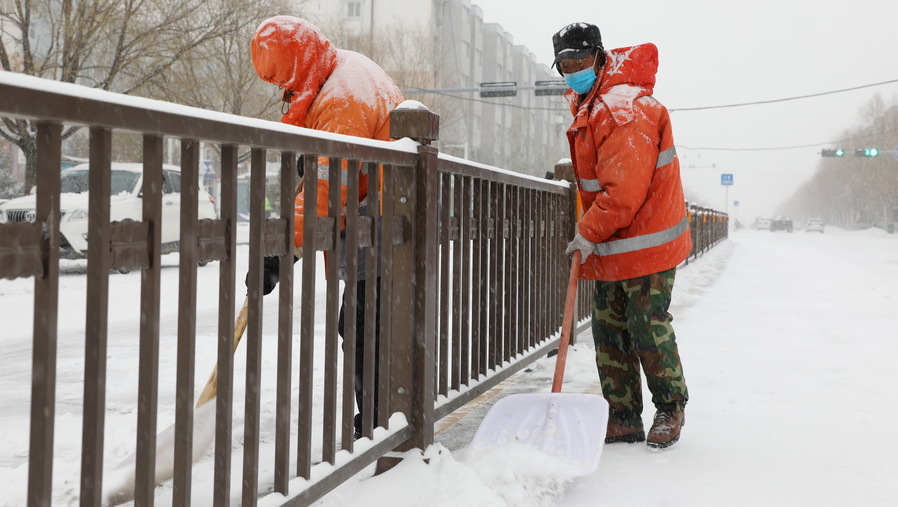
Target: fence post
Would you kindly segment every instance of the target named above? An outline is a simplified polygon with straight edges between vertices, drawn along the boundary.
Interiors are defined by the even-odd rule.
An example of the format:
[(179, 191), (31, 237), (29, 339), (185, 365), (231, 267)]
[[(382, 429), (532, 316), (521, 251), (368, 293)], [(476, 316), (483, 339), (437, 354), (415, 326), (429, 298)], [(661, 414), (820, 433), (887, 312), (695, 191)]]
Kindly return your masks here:
[(37, 169), (41, 184), (36, 196), (36, 223), (45, 224), (40, 244), (42, 275), (35, 274), (34, 289), (32, 382), (30, 440), (29, 446), (28, 505), (52, 505), (52, 488), (57, 362), (58, 315), (59, 301), (60, 185), (61, 142), (62, 124), (41, 121), (37, 128)]
[[(416, 109), (400, 107), (391, 113), (390, 136), (395, 139), (408, 138), (419, 142), (417, 166), (411, 171), (406, 168), (385, 168), (385, 184), (392, 184), (392, 189), (385, 188), (385, 195), (392, 195), (391, 202), (385, 202), (384, 206), (393, 206), (393, 224), (384, 224), (385, 228), (390, 226), (403, 228), (408, 234), (398, 234), (394, 229), (393, 272), (397, 274), (391, 281), (393, 299), (390, 303), (393, 319), (389, 353), (390, 362), (390, 386), (389, 413), (402, 412), (412, 429), (412, 436), (397, 450), (424, 449), (434, 441), (434, 351), (437, 328), (437, 280), (438, 214), (432, 212), (434, 204), (439, 200), (437, 161), (438, 150), (429, 143), (439, 137), (439, 116), (425, 108)], [(396, 459), (382, 458), (378, 463), (378, 474), (396, 464)], [(396, 237), (402, 237), (405, 241), (397, 241)], [(385, 233), (384, 238), (392, 237)]]

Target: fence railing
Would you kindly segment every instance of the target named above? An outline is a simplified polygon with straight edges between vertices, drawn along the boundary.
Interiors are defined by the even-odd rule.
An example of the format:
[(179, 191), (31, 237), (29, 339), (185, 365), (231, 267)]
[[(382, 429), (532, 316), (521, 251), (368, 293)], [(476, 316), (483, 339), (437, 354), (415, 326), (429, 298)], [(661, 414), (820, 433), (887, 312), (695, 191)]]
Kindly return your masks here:
[[(137, 384), (134, 495), (136, 505), (154, 504), (161, 353), (177, 355), (172, 493), (174, 505), (190, 505), (194, 440), (198, 264), (218, 262), (217, 359), (213, 488), (209, 494), (215, 505), (227, 504), (238, 486), (242, 505), (308, 505), (393, 450), (423, 449), (434, 441), (434, 423), (557, 347), (567, 276), (564, 247), (573, 234), (573, 189), (567, 184), (530, 177), (439, 154), (429, 143), (438, 138), (438, 116), (424, 109), (397, 109), (391, 119), (392, 144), (324, 133), (0, 72), (0, 116), (34, 120), (37, 136), (37, 201), (34, 222), (0, 224), (0, 278), (34, 277), (33, 354), (27, 496), (29, 505), (52, 504), (57, 375), (57, 337), (60, 284), (60, 167), (63, 124), (86, 127), (90, 138), (90, 179), (81, 461), (78, 496), (82, 505), (103, 504), (104, 436), (110, 272), (140, 270), (139, 368), (129, 381)], [(180, 244), (176, 349), (165, 352), (160, 341), (162, 164), (165, 138), (179, 141), (181, 174)], [(113, 133), (132, 132), (143, 136), (143, 220), (110, 222), (110, 174)], [(245, 386), (244, 400), (235, 399), (234, 309), (239, 304), (236, 245), (238, 156), (249, 153), (250, 191)], [(273, 444), (262, 443), (263, 257), (280, 256), (277, 306), (276, 348), (268, 349), (277, 366)], [(314, 188), (325, 174), (330, 184), (326, 217), (304, 217), (304, 254), (297, 266), (300, 290), (294, 294), (293, 217), (298, 155), (302, 155), (304, 188)], [(219, 146), (220, 217), (197, 220), (201, 141)], [(339, 341), (340, 266), (344, 268), (345, 337), (363, 328), (362, 440), (353, 439), (355, 340)], [(281, 160), (279, 218), (265, 218), (265, 171), (270, 152)], [(243, 459), (241, 480), (232, 484), (232, 419), (237, 410), (243, 410)], [(367, 175), (367, 200), (362, 208), (352, 197), (341, 212), (339, 187), (345, 182), (348, 196), (359, 195), (360, 175)], [(727, 233), (718, 227), (707, 233), (693, 229), (693, 240), (707, 248)], [(590, 315), (589, 284), (581, 284), (578, 316)], [(316, 286), (317, 251), (326, 252), (324, 287)], [(315, 192), (305, 193), (305, 209), (317, 209)], [(273, 463), (259, 467), (262, 455), (273, 454)], [(260, 468), (272, 469), (272, 477), (260, 477)], [(273, 445), (272, 453), (260, 453), (263, 445)]]
[(729, 216), (725, 213), (693, 204), (687, 203), (687, 208), (693, 248), (687, 260), (696, 258), (720, 242), (728, 238), (729, 226)]
[(438, 169), (441, 193), (439, 211), (439, 319), (436, 349), (435, 413), (437, 419), (447, 415), (545, 354), (555, 345), (564, 303), (562, 290), (566, 284), (567, 270), (562, 261), (567, 239), (573, 235), (569, 185), (499, 171), (451, 157), (441, 156)]

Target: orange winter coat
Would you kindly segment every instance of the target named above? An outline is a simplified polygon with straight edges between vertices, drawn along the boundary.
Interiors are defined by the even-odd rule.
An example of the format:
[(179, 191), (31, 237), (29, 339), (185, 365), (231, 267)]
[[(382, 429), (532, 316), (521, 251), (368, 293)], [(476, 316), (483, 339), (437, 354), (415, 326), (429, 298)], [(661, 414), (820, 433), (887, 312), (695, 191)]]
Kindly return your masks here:
[(673, 268), (686, 259), (691, 247), (683, 188), (667, 109), (652, 97), (658, 63), (657, 49), (652, 43), (632, 47), (609, 50), (606, 64), (600, 71), (593, 89), (583, 99), (571, 89), (566, 93), (574, 118), (567, 132), (575, 174), (584, 211), (578, 226), (579, 233), (597, 245), (595, 254), (588, 256), (581, 270), (581, 279), (615, 281), (639, 277)]
[[(288, 111), (282, 118), (282, 122), (306, 128), (372, 139), (389, 141), (389, 113), (404, 100), (402, 93), (385, 71), (367, 57), (355, 52), (338, 49), (313, 25), (304, 20), (289, 16), (278, 16), (267, 20), (260, 25), (251, 41), (251, 52), (254, 68), (262, 79), (294, 93)], [(298, 248), (303, 245), (304, 190), (296, 196), (295, 207), (294, 243)], [(326, 171), (319, 171), (317, 187), (317, 216), (327, 216), (328, 179)], [(359, 180), (359, 202), (367, 197), (367, 173), (361, 172)], [(341, 208), (346, 202), (346, 188), (344, 184), (341, 194)], [(327, 164), (327, 159), (320, 159), (319, 163)], [(342, 170), (348, 170), (345, 161)]]

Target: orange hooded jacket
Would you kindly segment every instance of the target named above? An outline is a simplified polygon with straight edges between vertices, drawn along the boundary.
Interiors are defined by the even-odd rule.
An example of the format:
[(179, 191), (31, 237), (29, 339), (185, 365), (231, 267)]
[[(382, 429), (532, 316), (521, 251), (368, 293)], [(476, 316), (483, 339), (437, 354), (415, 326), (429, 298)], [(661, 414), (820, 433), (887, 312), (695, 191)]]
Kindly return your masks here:
[[(389, 113), (405, 100), (402, 93), (385, 71), (368, 58), (358, 53), (337, 48), (311, 23), (292, 16), (276, 16), (265, 21), (259, 26), (251, 41), (251, 54), (254, 67), (260, 78), (294, 93), (289, 108), (281, 122), (312, 129), (372, 139), (389, 141)], [(297, 247), (303, 246), (304, 190), (297, 195), (295, 203), (294, 242)], [(319, 171), (317, 183), (317, 216), (326, 216), (328, 188), (327, 171)], [(362, 172), (359, 181), (359, 202), (367, 197), (367, 173)], [(346, 204), (346, 185), (341, 190), (341, 208)], [(348, 170), (345, 161), (342, 170)], [(327, 163), (326, 159), (320, 159), (320, 163)]]
[(571, 89), (566, 93), (574, 118), (567, 132), (575, 174), (584, 210), (577, 229), (583, 237), (597, 244), (595, 254), (587, 256), (579, 276), (584, 279), (616, 281), (639, 277), (673, 268), (685, 260), (692, 248), (679, 166), (674, 147), (669, 114), (666, 108), (652, 97), (658, 63), (657, 49), (652, 43), (608, 51), (606, 64), (599, 71), (596, 84), (583, 100)]

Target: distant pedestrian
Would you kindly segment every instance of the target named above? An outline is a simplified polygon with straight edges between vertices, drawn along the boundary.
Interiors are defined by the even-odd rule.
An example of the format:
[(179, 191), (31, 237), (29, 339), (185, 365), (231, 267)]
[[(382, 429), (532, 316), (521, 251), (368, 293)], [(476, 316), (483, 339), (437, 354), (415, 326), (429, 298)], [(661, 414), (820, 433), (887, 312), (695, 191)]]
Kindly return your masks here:
[(593, 322), (596, 357), (604, 398), (610, 403), (606, 443), (646, 441), (642, 418), (641, 368), (644, 372), (656, 411), (646, 444), (661, 449), (677, 442), (684, 422), (688, 394), (669, 310), (676, 268), (692, 250), (684, 197), (668, 110), (652, 96), (658, 63), (657, 49), (652, 43), (605, 51), (598, 26), (588, 23), (571, 23), (553, 35), (554, 65), (570, 87), (566, 94), (574, 119), (567, 132), (583, 213), (566, 253), (582, 252), (581, 278), (596, 281)]
[[(370, 59), (358, 53), (336, 48), (312, 23), (290, 16), (276, 16), (265, 21), (259, 26), (251, 42), (251, 52), (254, 68), (260, 78), (283, 89), (283, 96), (289, 107), (281, 122), (307, 128), (377, 140), (389, 141), (390, 112), (405, 100), (402, 93), (385, 71)], [(362, 257), (358, 271), (356, 315), (355, 351), (355, 375), (354, 386), (357, 403), (361, 413), (363, 401), (362, 393), (365, 308), (365, 271)], [(328, 181), (328, 159), (319, 159), (317, 189), (305, 189), (296, 197), (294, 237), (297, 259), (302, 256), (304, 208), (304, 191), (317, 190), (317, 216), (327, 215)], [(366, 166), (349, 164), (344, 160), (342, 170), (359, 170), (359, 195), (354, 197), (361, 203), (360, 212), (366, 213), (368, 172)], [(271, 293), (278, 280), (279, 274), (278, 258), (265, 258), (263, 294)], [(368, 301), (376, 314), (375, 351), (379, 342), (380, 303)], [(344, 323), (346, 302), (345, 293), (339, 315), (338, 330), (345, 342)], [(356, 438), (360, 437), (362, 417), (357, 413), (354, 422)], [(341, 196), (343, 206), (347, 198), (346, 178), (344, 174)], [(376, 279), (376, 298), (380, 293), (380, 276)], [(375, 388), (374, 410), (376, 414), (377, 401)], [(329, 259), (330, 263), (341, 259)]]

